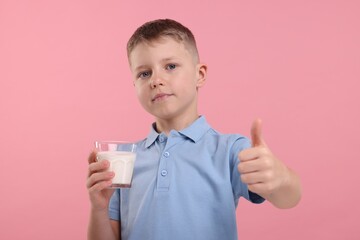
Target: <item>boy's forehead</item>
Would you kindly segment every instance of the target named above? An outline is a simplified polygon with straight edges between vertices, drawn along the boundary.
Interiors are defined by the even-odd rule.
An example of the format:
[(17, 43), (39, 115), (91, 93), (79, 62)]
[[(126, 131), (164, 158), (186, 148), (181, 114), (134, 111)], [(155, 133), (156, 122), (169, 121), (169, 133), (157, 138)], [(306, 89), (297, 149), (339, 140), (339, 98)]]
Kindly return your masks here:
[(146, 61), (150, 58), (168, 59), (169, 58), (182, 58), (190, 56), (190, 53), (185, 46), (183, 42), (177, 41), (170, 37), (164, 37), (150, 41), (143, 41), (137, 44), (132, 51), (129, 56), (129, 60), (131, 64), (141, 64), (140, 62)]

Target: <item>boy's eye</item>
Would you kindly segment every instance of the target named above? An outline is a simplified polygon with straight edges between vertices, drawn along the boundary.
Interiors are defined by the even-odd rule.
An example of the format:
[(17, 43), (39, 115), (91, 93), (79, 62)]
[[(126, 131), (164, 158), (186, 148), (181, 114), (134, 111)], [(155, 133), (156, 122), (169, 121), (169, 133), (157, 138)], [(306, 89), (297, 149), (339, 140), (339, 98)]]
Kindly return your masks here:
[(176, 65), (174, 64), (170, 64), (166, 65), (166, 67), (167, 70), (172, 70), (176, 68)]
[(149, 71), (146, 71), (142, 72), (138, 74), (138, 78), (147, 78), (151, 76), (151, 72)]

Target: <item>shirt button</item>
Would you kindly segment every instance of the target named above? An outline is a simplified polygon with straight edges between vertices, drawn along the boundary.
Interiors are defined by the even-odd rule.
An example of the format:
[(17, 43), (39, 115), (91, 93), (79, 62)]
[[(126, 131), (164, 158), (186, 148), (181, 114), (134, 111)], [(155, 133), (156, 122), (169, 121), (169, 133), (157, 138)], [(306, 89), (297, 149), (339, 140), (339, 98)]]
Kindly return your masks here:
[(170, 156), (170, 153), (168, 152), (164, 152), (163, 156), (168, 157)]
[(168, 172), (166, 170), (162, 170), (161, 173), (162, 176), (166, 176)]
[(159, 141), (162, 142), (164, 141), (164, 138), (161, 134), (159, 137)]

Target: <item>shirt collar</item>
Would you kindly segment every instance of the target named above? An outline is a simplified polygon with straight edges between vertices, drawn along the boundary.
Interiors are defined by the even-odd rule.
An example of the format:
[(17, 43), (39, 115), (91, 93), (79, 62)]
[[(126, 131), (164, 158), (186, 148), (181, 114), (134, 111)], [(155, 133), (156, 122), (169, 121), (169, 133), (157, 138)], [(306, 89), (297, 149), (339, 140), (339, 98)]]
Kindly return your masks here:
[(154, 123), (151, 125), (150, 132), (148, 135), (145, 143), (145, 147), (147, 148), (155, 142), (159, 135), (160, 134), (156, 132), (155, 127), (155, 123)]
[[(181, 134), (190, 139), (194, 142), (196, 142), (211, 128), (209, 124), (207, 122), (204, 116), (200, 116), (197, 120), (194, 121), (191, 125), (184, 129), (178, 132)], [(146, 149), (147, 148), (153, 144), (156, 140), (160, 134), (155, 130), (155, 123), (153, 123), (151, 127), (150, 132), (147, 137), (145, 145)]]

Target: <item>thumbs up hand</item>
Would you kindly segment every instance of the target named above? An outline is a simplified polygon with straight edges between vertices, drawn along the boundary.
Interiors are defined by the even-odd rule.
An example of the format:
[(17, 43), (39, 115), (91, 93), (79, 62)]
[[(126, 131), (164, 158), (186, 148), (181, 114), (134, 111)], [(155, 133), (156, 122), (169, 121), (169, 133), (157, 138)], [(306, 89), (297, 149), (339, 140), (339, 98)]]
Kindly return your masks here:
[[(287, 187), (290, 182), (291, 182), (292, 174), (288, 168), (273, 154), (266, 144), (262, 136), (262, 125), (260, 119), (256, 119), (253, 123), (251, 129), (252, 147), (244, 150), (239, 153), (238, 157), (240, 161), (238, 165), (238, 170), (241, 175), (241, 180), (248, 185), (249, 190), (263, 197), (271, 202), (275, 205), (278, 205), (271, 200), (275, 200), (272, 195), (277, 194), (281, 190)], [(294, 185), (296, 189), (298, 187)], [(279, 207), (281, 207), (280, 203)]]

